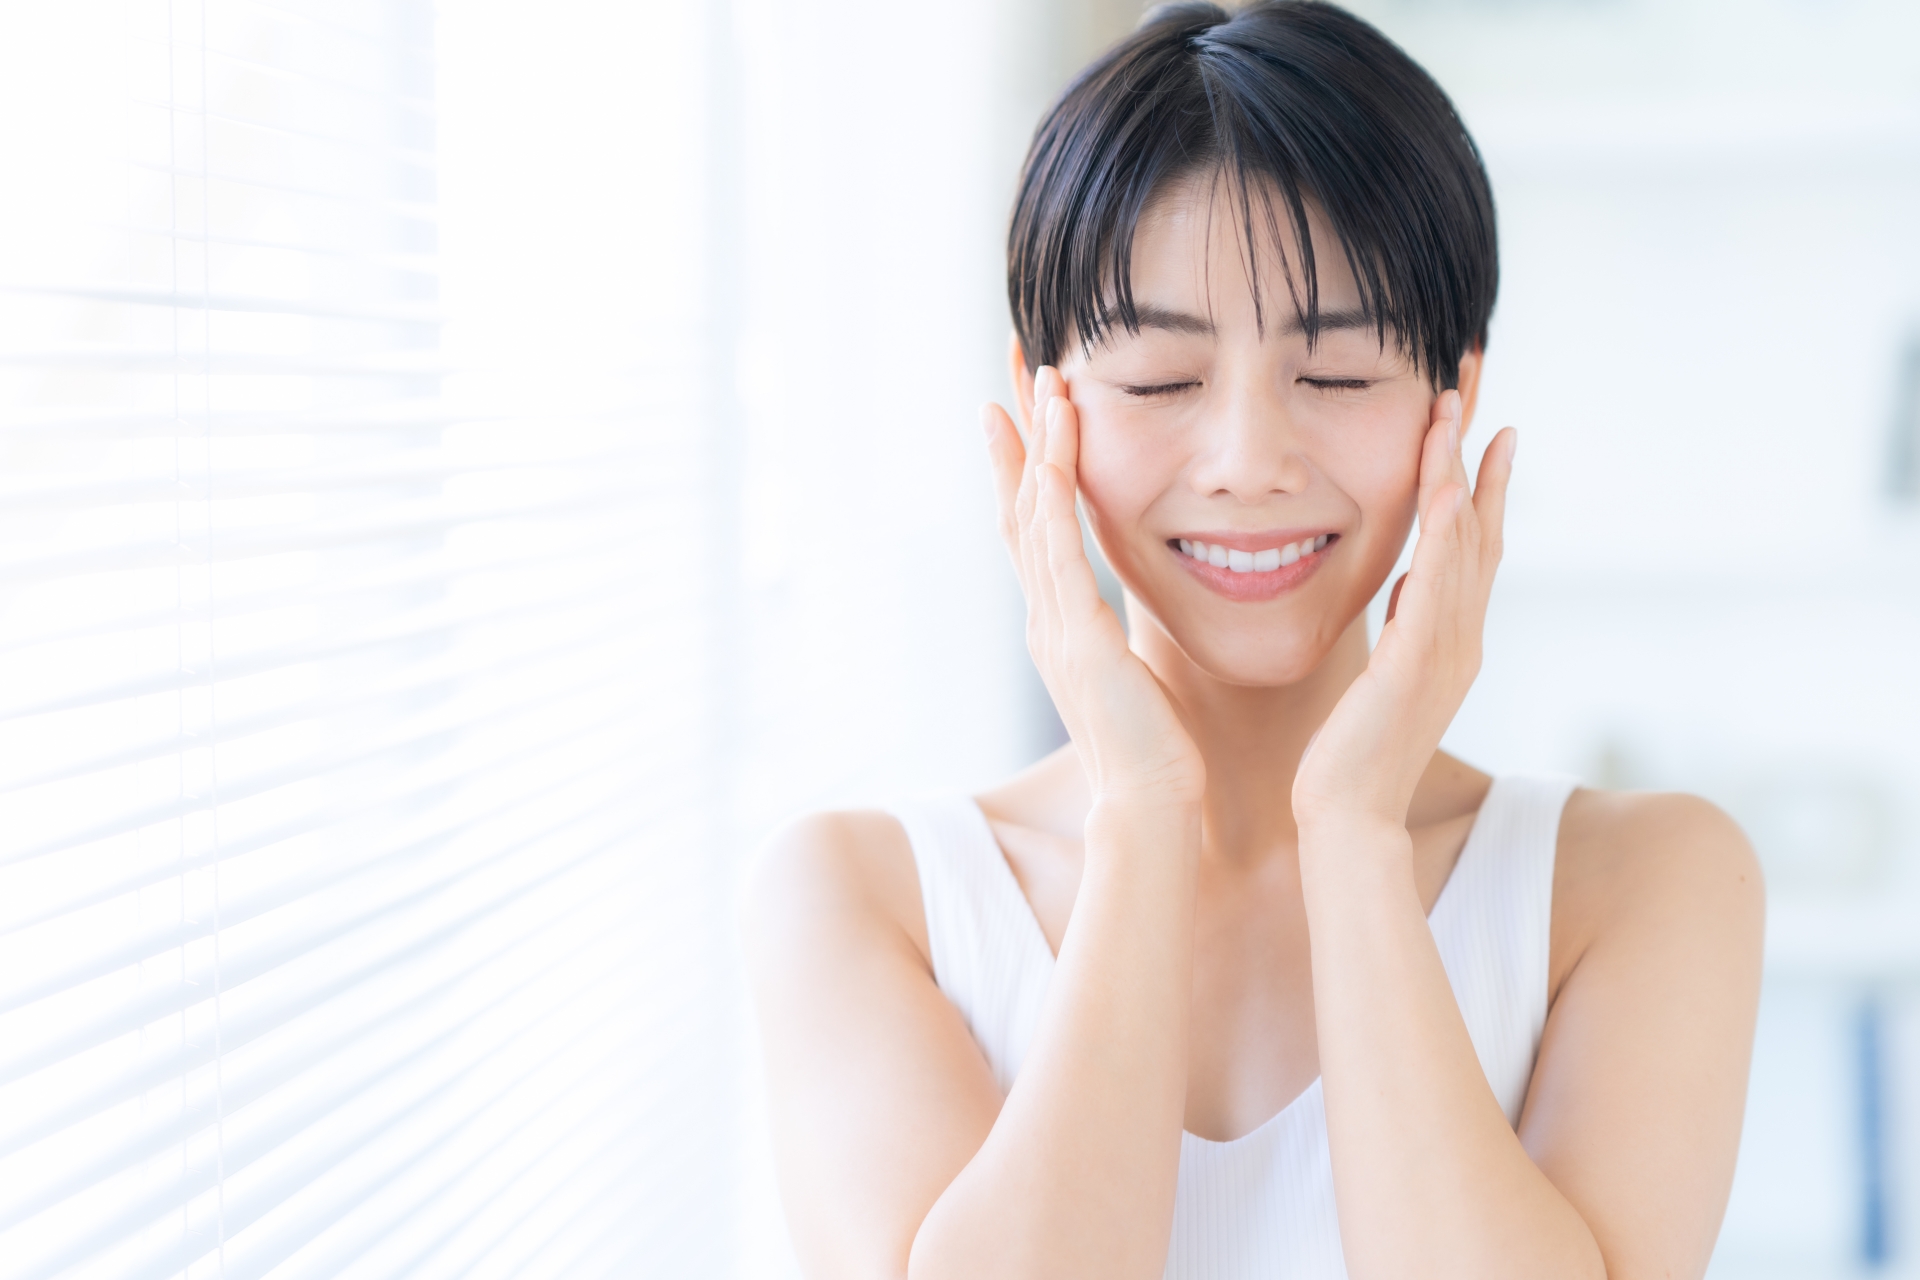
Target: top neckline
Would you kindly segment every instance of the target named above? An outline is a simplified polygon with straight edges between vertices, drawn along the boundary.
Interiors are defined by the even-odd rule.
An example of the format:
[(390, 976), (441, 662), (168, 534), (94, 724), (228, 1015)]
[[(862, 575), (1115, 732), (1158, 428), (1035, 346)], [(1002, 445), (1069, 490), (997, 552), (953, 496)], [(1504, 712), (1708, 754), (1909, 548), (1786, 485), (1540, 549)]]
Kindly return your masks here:
[[(1029, 947), (1037, 948), (1037, 955), (1045, 957), (1045, 971), (1050, 975), (1057, 961), (1031, 903), (1019, 883), (986, 814), (975, 797), (967, 795), (968, 805), (994, 855), (1003, 889), (1019, 902), (1023, 933)], [(1207, 1139), (1182, 1128), (1182, 1149), (1194, 1144), (1203, 1150), (1221, 1151), (1252, 1141), (1285, 1125), (1287, 1118), (1321, 1093), (1323, 1076), (1317, 1073), (1310, 1083), (1272, 1115), (1242, 1135), (1224, 1140)], [(1465, 841), (1426, 918), (1430, 927), (1440, 915), (1461, 875), (1461, 868), (1481, 842), (1484, 817), (1501, 788), (1502, 778), (1496, 775), (1476, 812)]]

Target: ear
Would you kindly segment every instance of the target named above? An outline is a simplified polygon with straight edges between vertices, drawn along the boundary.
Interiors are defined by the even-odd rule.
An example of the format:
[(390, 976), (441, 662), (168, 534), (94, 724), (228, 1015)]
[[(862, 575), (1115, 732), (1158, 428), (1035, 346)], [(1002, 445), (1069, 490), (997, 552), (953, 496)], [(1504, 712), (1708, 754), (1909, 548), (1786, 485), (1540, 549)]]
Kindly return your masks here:
[(1471, 427), (1476, 407), (1484, 356), (1482, 348), (1475, 346), (1462, 356), (1459, 367), (1458, 386), (1462, 402), (1462, 420), (1461, 433), (1464, 439)]
[(1009, 353), (1009, 366), (1016, 408), (1024, 435), (1031, 440), (1034, 403), (1034, 374), (1028, 367), (1018, 332), (1010, 332)]

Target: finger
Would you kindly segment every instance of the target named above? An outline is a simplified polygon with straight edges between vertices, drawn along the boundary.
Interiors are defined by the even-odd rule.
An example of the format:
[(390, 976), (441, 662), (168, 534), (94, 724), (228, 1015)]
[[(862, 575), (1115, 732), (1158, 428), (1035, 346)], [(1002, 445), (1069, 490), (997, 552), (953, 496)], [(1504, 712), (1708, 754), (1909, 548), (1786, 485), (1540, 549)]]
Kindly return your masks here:
[(1063, 623), (1084, 619), (1091, 611), (1104, 607), (1090, 563), (1086, 555), (1074, 501), (1074, 488), (1064, 472), (1051, 461), (1042, 466), (1046, 491), (1048, 570), (1052, 580), (1054, 600)]
[(1025, 465), (1027, 502), (1023, 518), (1035, 551), (1045, 546), (1042, 525), (1044, 515), (1040, 501), (1039, 468), (1047, 459), (1048, 442), (1052, 434), (1053, 415), (1048, 409), (1056, 393), (1057, 373), (1049, 366), (1042, 366), (1036, 373), (1035, 407)]
[(1440, 485), (1422, 516), (1420, 534), (1414, 549), (1411, 566), (1403, 580), (1396, 612), (1402, 618), (1401, 629), (1412, 628), (1428, 631), (1437, 619), (1438, 602), (1450, 597), (1452, 584), (1458, 579), (1461, 560), (1458, 512), (1464, 504), (1465, 489), (1450, 482)]
[(1428, 429), (1423, 441), (1417, 498), (1417, 510), (1424, 521), (1437, 491), (1452, 476), (1453, 433), (1457, 431), (1457, 423), (1450, 411), (1457, 400), (1457, 393), (1444, 393), (1433, 401)]
[(1029, 426), (1029, 435), (1025, 465), (1026, 480), (1030, 487), (1030, 500), (1029, 519), (1038, 507), (1040, 477), (1038, 469), (1047, 457), (1047, 442), (1050, 431), (1050, 416), (1047, 408), (1051, 399), (1050, 368), (1043, 367), (1036, 373), (1034, 411)]
[(1037, 370), (1034, 375), (1028, 379), (1024, 388), (1016, 376), (1014, 390), (1014, 407), (1018, 416), (1017, 420), (1023, 432), (1030, 431), (1033, 420), (1038, 408), (1039, 379)]
[(1058, 470), (1060, 489), (1064, 491), (1064, 507), (1049, 511), (1048, 543), (1057, 604), (1063, 616), (1086, 618), (1088, 611), (1105, 608), (1085, 547), (1077, 513), (1079, 428), (1077, 409), (1067, 394), (1064, 380), (1053, 369), (1045, 418), (1046, 465)]
[(1016, 518), (1023, 527), (1031, 526), (1038, 495), (1037, 465), (1043, 460), (1044, 416), (1043, 408), (1048, 370), (1044, 365), (1035, 375), (1035, 398), (1033, 415), (1029, 420), (1024, 452), (1021, 482), (1016, 503)]
[(1396, 580), (1391, 592), (1385, 618), (1385, 622), (1392, 622), (1397, 612), (1401, 594), (1407, 580), (1408, 574), (1404, 573)]
[(1415, 549), (1414, 563), (1417, 568), (1421, 561), (1422, 547), (1428, 548), (1428, 556), (1443, 556), (1452, 554), (1459, 544), (1462, 525), (1461, 514), (1471, 506), (1466, 500), (1467, 490), (1463, 484), (1449, 481), (1439, 486), (1421, 520), (1421, 535)]
[(1463, 448), (1465, 431), (1463, 398), (1458, 390), (1447, 390), (1439, 399), (1444, 403), (1448, 422), (1449, 476), (1464, 487), (1468, 482), (1468, 474), (1465, 467)]
[(986, 438), (993, 485), (995, 492), (999, 531), (1018, 568), (1018, 527), (1015, 508), (1025, 461), (1025, 449), (1010, 417), (1000, 405), (991, 402), (981, 407), (981, 422)]
[(1052, 385), (1053, 370), (1048, 366), (1043, 366), (1035, 373), (1033, 404), (1028, 424), (1030, 441), (1036, 443), (1045, 429), (1045, 414), (1048, 401), (1054, 393)]
[(1052, 468), (1043, 462), (1034, 469), (1035, 508), (1033, 518), (1023, 530), (1022, 549), (1027, 559), (1028, 645), (1043, 677), (1050, 680), (1055, 671), (1054, 662), (1062, 637), (1061, 613), (1052, 562), (1054, 556), (1051, 510), (1057, 499), (1052, 492), (1055, 482)]
[(1037, 641), (1045, 645), (1057, 634), (1059, 612), (1049, 564), (1049, 534), (1043, 475), (1051, 417), (1048, 407), (1053, 397), (1054, 370), (1044, 365), (1036, 373), (1035, 409), (1026, 461), (1026, 473), (1023, 488), (1028, 500), (1022, 514), (1022, 540), (1031, 623), (1038, 629)]
[[(1439, 398), (1445, 403), (1448, 416), (1448, 478), (1466, 494), (1470, 492), (1470, 482), (1464, 459), (1464, 438), (1465, 430), (1463, 398), (1458, 390), (1449, 390)], [(1480, 537), (1478, 514), (1470, 500), (1463, 503), (1457, 511), (1454, 537), (1463, 547), (1478, 548)]]
[(1046, 429), (1046, 461), (1060, 469), (1071, 487), (1077, 490), (1078, 484), (1077, 469), (1079, 440), (1077, 410), (1065, 395), (1056, 395), (1048, 402)]
[(1482, 547), (1497, 559), (1503, 543), (1504, 517), (1514, 458), (1517, 448), (1517, 431), (1512, 427), (1505, 427), (1490, 443), (1481, 461), (1474, 496), (1474, 504), (1481, 531)]

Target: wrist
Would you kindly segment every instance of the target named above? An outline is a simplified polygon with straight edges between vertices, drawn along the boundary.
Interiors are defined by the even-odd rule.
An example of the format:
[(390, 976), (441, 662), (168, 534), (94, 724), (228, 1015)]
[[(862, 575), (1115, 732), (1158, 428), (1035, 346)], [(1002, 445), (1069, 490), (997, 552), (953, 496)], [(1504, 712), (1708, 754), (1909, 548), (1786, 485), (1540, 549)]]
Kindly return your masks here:
[(1299, 863), (1302, 890), (1311, 932), (1326, 929), (1330, 938), (1342, 927), (1339, 922), (1367, 916), (1394, 902), (1419, 902), (1411, 836), (1404, 825), (1374, 817), (1347, 815), (1336, 818), (1328, 815), (1316, 825), (1299, 828)]
[(1297, 815), (1300, 855), (1304, 859), (1316, 857), (1336, 857), (1344, 860), (1372, 855), (1389, 857), (1411, 854), (1411, 837), (1404, 823), (1379, 814), (1335, 812)]
[(1095, 856), (1095, 850), (1150, 848), (1196, 860), (1200, 849), (1201, 807), (1197, 800), (1153, 794), (1096, 794), (1084, 825), (1088, 855)]

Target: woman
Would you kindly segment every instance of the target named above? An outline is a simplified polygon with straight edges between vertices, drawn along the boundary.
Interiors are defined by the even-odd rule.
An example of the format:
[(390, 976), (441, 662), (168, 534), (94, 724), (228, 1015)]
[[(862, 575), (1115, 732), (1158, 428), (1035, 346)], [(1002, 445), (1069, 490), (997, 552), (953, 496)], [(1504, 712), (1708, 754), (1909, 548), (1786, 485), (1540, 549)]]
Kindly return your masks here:
[[(1471, 487), (1463, 462), (1497, 276), (1491, 198), (1477, 153), (1440, 88), (1373, 28), (1329, 5), (1280, 2), (1229, 15), (1206, 4), (1162, 8), (1072, 85), (1036, 134), (1013, 217), (1009, 269), (1020, 429), (995, 405), (984, 416), (1003, 529), (1029, 605), (1028, 642), (1072, 743), (982, 796), (800, 820), (772, 841), (748, 899), (745, 929), (769, 1062), (774, 1128), (789, 1223), (808, 1273), (824, 1277), (1698, 1277), (1705, 1269), (1731, 1182), (1758, 991), (1763, 889), (1749, 846), (1723, 814), (1690, 796), (1596, 793), (1553, 778), (1492, 778), (1437, 749), (1476, 672), (1516, 438), (1495, 435)], [(1126, 592), (1127, 629), (1098, 597), (1075, 515), (1076, 497)], [(1418, 515), (1418, 543), (1371, 654), (1363, 614), (1395, 563)]]

